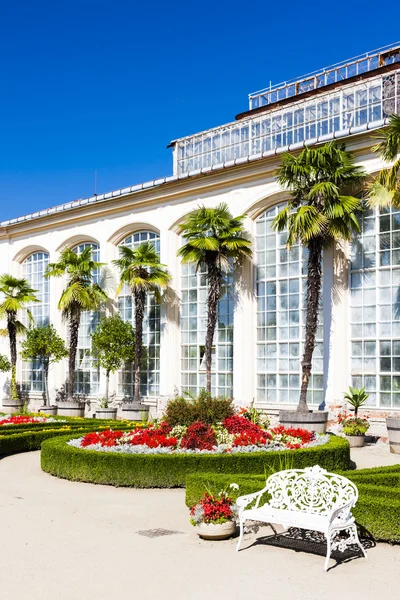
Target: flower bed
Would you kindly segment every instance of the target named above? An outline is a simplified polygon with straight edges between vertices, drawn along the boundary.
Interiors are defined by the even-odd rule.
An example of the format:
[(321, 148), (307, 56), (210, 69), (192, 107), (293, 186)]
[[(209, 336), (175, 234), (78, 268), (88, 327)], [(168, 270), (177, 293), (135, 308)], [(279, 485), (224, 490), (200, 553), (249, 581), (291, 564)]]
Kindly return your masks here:
[[(56, 419), (51, 417), (39, 416), (19, 415), (15, 415), (10, 417), (0, 420), (0, 426), (24, 425), (29, 424), (39, 424), (56, 422)], [(60, 422), (60, 420), (57, 421)]]
[[(183, 452), (173, 452), (161, 448), (149, 449), (148, 453), (138, 452), (124, 452), (120, 450), (121, 446), (104, 447), (103, 451), (93, 450), (88, 446), (82, 448), (80, 443), (73, 445), (67, 444), (74, 437), (71, 433), (68, 437), (49, 439), (42, 443), (41, 464), (43, 470), (53, 475), (75, 481), (82, 481), (94, 483), (141, 488), (162, 488), (185, 487), (187, 475), (198, 472), (214, 473), (263, 474), (271, 469), (279, 471), (288, 459), (292, 468), (302, 468), (318, 464), (329, 471), (344, 470), (348, 469), (350, 464), (350, 451), (348, 442), (343, 438), (329, 435), (327, 443), (290, 450), (282, 448), (278, 451), (263, 451), (258, 446), (256, 451), (249, 451), (249, 447), (243, 447), (242, 451), (220, 452), (192, 450)], [(140, 446), (129, 446), (133, 449)]]
[(299, 428), (286, 428), (280, 425), (269, 429), (264, 429), (259, 425), (240, 415), (235, 415), (225, 419), (219, 424), (212, 426), (198, 421), (188, 427), (182, 426), (171, 427), (165, 421), (158, 425), (126, 432), (109, 430), (101, 432), (90, 433), (81, 438), (67, 442), (72, 446), (85, 449), (106, 452), (157, 454), (164, 453), (180, 454), (185, 453), (212, 453), (263, 452), (277, 450), (293, 450), (323, 444), (328, 441), (329, 436), (316, 434)]

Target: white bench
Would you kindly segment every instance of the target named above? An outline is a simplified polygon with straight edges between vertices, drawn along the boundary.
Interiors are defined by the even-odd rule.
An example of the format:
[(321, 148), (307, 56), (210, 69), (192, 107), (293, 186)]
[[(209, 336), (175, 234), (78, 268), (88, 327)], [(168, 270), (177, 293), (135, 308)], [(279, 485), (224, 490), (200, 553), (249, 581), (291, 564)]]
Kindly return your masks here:
[[(316, 465), (305, 469), (280, 471), (272, 475), (267, 479), (265, 487), (258, 492), (239, 497), (236, 502), (239, 507), (239, 515), (240, 535), (236, 550), (239, 550), (243, 537), (245, 520), (249, 520), (274, 524), (321, 532), (325, 535), (327, 542), (327, 553), (324, 567), (327, 571), (330, 554), (334, 549), (343, 552), (349, 545), (358, 544), (366, 558), (366, 553), (358, 537), (356, 524), (351, 511), (358, 498), (358, 491), (354, 483), (342, 476), (330, 473)], [(269, 495), (269, 500), (260, 506), (260, 501), (264, 493)]]

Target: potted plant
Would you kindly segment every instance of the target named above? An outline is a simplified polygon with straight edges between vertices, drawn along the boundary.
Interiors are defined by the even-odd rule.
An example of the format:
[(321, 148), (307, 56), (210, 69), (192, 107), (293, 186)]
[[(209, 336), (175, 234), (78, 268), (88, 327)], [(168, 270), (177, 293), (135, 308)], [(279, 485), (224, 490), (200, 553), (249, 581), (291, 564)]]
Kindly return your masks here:
[(92, 335), (92, 354), (97, 360), (100, 367), (105, 370), (106, 376), (106, 383), (105, 396), (100, 401), (100, 405), (96, 412), (97, 418), (116, 418), (117, 412), (117, 408), (111, 407), (109, 400), (109, 384), (110, 374), (115, 372), (122, 367), (125, 362), (133, 362), (135, 358), (136, 343), (135, 332), (130, 322), (126, 322), (118, 315), (108, 317), (103, 317), (98, 326)]
[(370, 395), (365, 390), (365, 388), (352, 388), (350, 385), (349, 390), (344, 396), (351, 408), (350, 410), (354, 410), (354, 418), (345, 412), (339, 415), (339, 421), (342, 425), (344, 433), (349, 442), (351, 447), (363, 447), (365, 442), (364, 436), (370, 425), (367, 418), (359, 418), (358, 413), (359, 408), (363, 406)]
[(85, 397), (75, 394), (72, 399), (68, 396), (66, 391), (65, 386), (61, 386), (56, 392), (56, 396), (55, 401), (56, 402), (58, 415), (62, 416), (73, 417), (84, 417), (85, 409)]
[(36, 359), (43, 366), (44, 378), (44, 403), (38, 411), (51, 415), (57, 414), (57, 405), (50, 406), (50, 398), (48, 381), (49, 369), (50, 365), (57, 363), (64, 358), (68, 356), (68, 350), (63, 339), (58, 334), (53, 325), (41, 325), (27, 329), (26, 337), (22, 344), (21, 356), (23, 360), (27, 361)]
[(286, 153), (278, 170), (277, 181), (291, 193), (286, 207), (281, 210), (275, 218), (272, 226), (279, 232), (288, 232), (287, 245), (289, 249), (296, 244), (300, 244), (307, 252), (306, 308), (305, 333), (302, 362), (301, 387), (297, 411), (280, 410), (279, 421), (286, 426), (294, 426), (318, 432), (326, 432), (328, 412), (320, 410), (313, 412), (309, 410), (307, 403), (307, 392), (312, 369), (312, 362), (318, 325), (320, 303), (322, 290), (323, 254), (324, 249), (341, 241), (350, 241), (353, 232), (361, 231), (356, 214), (361, 207), (361, 200), (349, 194), (361, 188), (364, 175), (360, 167), (356, 166), (354, 156), (346, 150), (344, 145), (331, 142), (315, 148), (307, 147), (297, 156)]
[[(212, 540), (222, 540), (231, 537), (236, 531), (237, 506), (228, 494), (225, 489), (214, 495), (211, 491), (206, 491), (199, 503), (191, 507), (190, 512), (190, 520), (192, 525), (195, 526), (197, 534), (203, 539)], [(229, 487), (235, 490), (240, 489), (237, 484), (232, 483)]]
[(116, 419), (117, 415), (117, 407), (110, 406), (110, 402), (108, 398), (104, 397), (99, 400), (98, 407), (96, 410), (96, 418), (101, 419)]

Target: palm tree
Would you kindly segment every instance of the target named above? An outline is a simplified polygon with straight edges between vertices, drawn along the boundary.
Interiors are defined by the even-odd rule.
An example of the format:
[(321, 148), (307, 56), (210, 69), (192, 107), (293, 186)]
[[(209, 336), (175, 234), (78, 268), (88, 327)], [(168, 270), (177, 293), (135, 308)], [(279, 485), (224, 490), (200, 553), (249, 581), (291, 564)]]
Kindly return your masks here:
[(207, 208), (202, 206), (190, 213), (181, 227), (181, 233), (187, 242), (177, 251), (183, 263), (194, 263), (197, 271), (200, 267), (205, 267), (208, 282), (207, 315), (207, 323), (205, 344), (206, 382), (206, 392), (211, 394), (212, 346), (217, 322), (218, 308), (224, 276), (233, 265), (239, 265), (247, 258), (252, 257), (251, 242), (243, 226), (244, 215), (233, 217), (226, 203), (221, 203), (215, 208)]
[(363, 171), (354, 164), (354, 159), (351, 153), (346, 151), (345, 146), (332, 142), (317, 148), (305, 148), (297, 157), (286, 153), (278, 170), (277, 178), (280, 184), (290, 190), (290, 198), (286, 207), (278, 213), (272, 226), (280, 233), (287, 228), (288, 232), (287, 248), (298, 242), (303, 245), (308, 251), (306, 306), (306, 320), (304, 350), (302, 360), (302, 379), (298, 411), (307, 411), (307, 393), (312, 364), (312, 359), (318, 322), (318, 311), (321, 297), (323, 248), (341, 240), (350, 241), (353, 232), (360, 232), (360, 227), (355, 212), (361, 209), (361, 200), (350, 194), (360, 190), (364, 175)]
[(386, 208), (392, 204), (396, 207), (400, 207), (400, 115), (393, 114), (389, 118), (389, 126), (381, 132), (382, 140), (372, 149), (386, 162), (396, 161), (391, 167), (382, 169), (369, 185), (369, 205)]
[(118, 268), (120, 272), (120, 284), (116, 295), (120, 293), (125, 283), (130, 288), (133, 299), (135, 319), (135, 330), (136, 338), (135, 342), (134, 379), (134, 401), (140, 403), (140, 375), (142, 354), (143, 334), (143, 323), (145, 311), (147, 295), (152, 292), (159, 299), (160, 289), (166, 287), (171, 277), (166, 270), (165, 266), (160, 263), (159, 256), (153, 245), (149, 242), (144, 242), (133, 248), (125, 246), (120, 246), (119, 251), (121, 257), (113, 262)]
[[(7, 318), (7, 328), (1, 332), (8, 336), (10, 345), (11, 369), (12, 374), (11, 381), (11, 396), (13, 400), (18, 400), (18, 395), (16, 377), (17, 349), (17, 334), (25, 332), (26, 327), (18, 318), (18, 312), (33, 302), (39, 302), (35, 295), (37, 290), (31, 288), (29, 282), (25, 279), (19, 279), (7, 274), (0, 275), (0, 292), (3, 298), (0, 304), (0, 318)], [(28, 310), (28, 317), (32, 320), (32, 316)]]
[(78, 339), (81, 316), (84, 311), (96, 311), (108, 300), (108, 296), (98, 284), (93, 282), (93, 272), (103, 264), (93, 260), (93, 250), (91, 246), (86, 246), (80, 254), (66, 247), (61, 253), (58, 262), (49, 264), (46, 274), (47, 277), (61, 277), (66, 275), (68, 279), (59, 301), (58, 307), (62, 312), (63, 319), (67, 321), (69, 326), (70, 339), (68, 377), (68, 401), (73, 401), (76, 358), (78, 343)]

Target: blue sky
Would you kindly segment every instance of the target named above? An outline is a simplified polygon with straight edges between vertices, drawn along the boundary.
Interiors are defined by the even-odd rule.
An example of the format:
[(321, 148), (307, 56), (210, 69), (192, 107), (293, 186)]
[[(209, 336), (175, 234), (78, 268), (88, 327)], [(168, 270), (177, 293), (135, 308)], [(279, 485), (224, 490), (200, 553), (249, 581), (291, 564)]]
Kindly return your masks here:
[(94, 172), (97, 171), (97, 193), (172, 174), (172, 155), (166, 147), (170, 140), (234, 120), (234, 115), (248, 108), (247, 93), (282, 81), (396, 41), (400, 37), (397, 19), (377, 20), (376, 4), (368, 1), (324, 5), (318, 1), (274, 3), (264, 1), (250, 3), (222, 0), (196, 2), (179, 0), (143, 2), (128, 0), (58, 0), (21, 0), (17, 3), (1, 2), (0, 19), (1, 94), (0, 99), (0, 221), (57, 204), (92, 195), (94, 188)]

